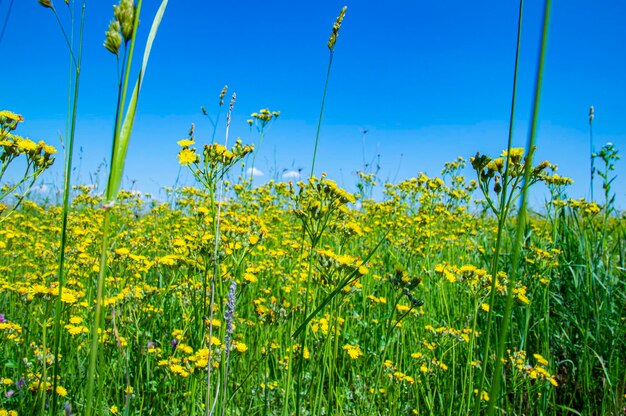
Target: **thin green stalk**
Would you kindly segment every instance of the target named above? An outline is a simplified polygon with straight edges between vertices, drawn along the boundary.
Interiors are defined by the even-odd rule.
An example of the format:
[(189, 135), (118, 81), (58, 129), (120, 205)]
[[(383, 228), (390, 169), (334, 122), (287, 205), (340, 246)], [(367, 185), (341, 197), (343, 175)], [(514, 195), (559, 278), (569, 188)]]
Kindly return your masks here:
[[(47, 377), (47, 362), (46, 358), (47, 344), (47, 316), (44, 316), (44, 320), (42, 328), (43, 352), (43, 358), (42, 365), (43, 363), (43, 368), (39, 384), (40, 386), (39, 390), (42, 392), (41, 400), (40, 415), (42, 416), (45, 414), (46, 404), (46, 398), (47, 388), (45, 384)], [(53, 391), (53, 396), (56, 396)]]
[(589, 112), (589, 134), (590, 156), (590, 194), (591, 202), (595, 201), (594, 200), (594, 182), (593, 184), (595, 171), (594, 164), (594, 157), (593, 134), (593, 127), (592, 129), (593, 121), (595, 116), (594, 112), (594, 108), (595, 107), (591, 106)]
[(513, 291), (517, 282), (517, 277), (519, 270), (519, 263), (526, 222), (526, 215), (528, 195), (528, 188), (532, 166), (533, 155), (534, 151), (542, 81), (543, 70), (547, 45), (551, 0), (546, 0), (544, 6), (542, 33), (536, 77), (531, 123), (527, 145), (520, 207), (518, 213), (515, 239), (512, 251), (512, 267), (508, 283), (507, 297), (501, 331), (499, 335), (497, 355), (490, 397), (488, 412), (490, 416), (494, 415), (496, 404), (499, 400), (503, 364), (502, 359), (504, 354), (512, 312), (513, 300)]
[[(211, 368), (211, 360), (212, 356), (211, 351), (212, 346), (213, 328), (213, 322), (214, 312), (213, 307), (215, 300), (215, 279), (211, 279), (211, 298), (210, 302), (209, 323), (209, 332), (208, 349), (207, 380), (206, 403), (206, 416), (210, 416), (212, 414), (211, 389), (211, 377), (212, 373)], [(219, 393), (219, 387), (215, 389)]]
[(335, 51), (331, 50), (329, 55), (329, 59), (325, 84), (321, 106), (318, 122), (315, 141), (310, 177), (313, 177), (316, 158), (317, 151), (322, 120), (328, 86), (331, 69), (334, 52)]
[(110, 215), (110, 209), (105, 209), (102, 229), (103, 233), (103, 238), (101, 247), (100, 266), (97, 284), (96, 299), (94, 318), (91, 333), (91, 343), (87, 378), (86, 415), (91, 416), (93, 407), (93, 397), (98, 350), (98, 331), (101, 327), (102, 319), (102, 303), (104, 288), (104, 283), (106, 272), (109, 231)]
[(74, 64), (74, 66), (78, 68), (80, 66), (76, 58), (73, 53), (72, 43), (71, 42), (66, 33), (58, 15), (55, 8), (51, 6), (51, 9), (58, 23), (63, 35), (65, 41), (68, 47), (70, 54), (72, 60)]
[[(491, 340), (491, 332), (493, 319), (497, 279), (498, 263), (502, 242), (502, 236), (508, 214), (507, 204), (507, 197), (510, 163), (510, 153), (512, 146), (513, 130), (514, 126), (517, 83), (519, 64), (519, 60), (523, 22), (523, 5), (524, 1), (520, 0), (518, 15), (518, 24), (516, 48), (516, 54), (514, 68), (512, 92), (507, 147), (507, 156), (505, 160), (505, 169), (502, 180), (503, 184), (501, 194), (500, 204), (498, 216), (498, 226), (495, 249), (493, 256), (491, 271), (492, 280), (491, 285), (489, 303), (490, 308), (488, 314), (486, 326), (487, 330), (484, 341), (484, 347), (482, 356), (484, 361), (481, 368), (477, 399), (476, 400), (474, 410), (474, 415), (479, 415), (481, 399), (485, 379)], [(470, 390), (470, 395), (474, 392)], [(513, 193), (514, 189), (512, 189), (511, 194)]]
[(259, 143), (254, 152), (253, 153), (252, 164), (250, 170), (250, 189), (252, 189), (252, 185), (254, 176), (255, 164), (256, 156), (258, 153), (261, 147), (263, 141), (264, 133), (264, 126), (261, 130), (260, 134)]
[[(81, 69), (84, 23), (86, 0), (84, 0), (81, 9), (81, 20), (79, 34), (79, 49), (74, 81), (74, 94), (71, 100), (72, 103), (70, 127), (65, 164), (64, 187), (62, 213), (61, 238), (58, 259), (58, 297), (55, 303), (55, 313), (53, 347), (53, 357), (57, 358), (62, 340), (62, 335), (60, 319), (61, 315), (63, 289), (65, 284), (64, 273), (65, 247), (67, 243), (67, 228), (69, 208), (69, 197), (71, 189), (71, 176), (76, 122), (78, 101), (80, 73)], [(58, 362), (55, 358), (53, 372), (53, 392), (56, 391), (59, 368)], [(57, 401), (57, 395), (53, 394), (52, 406), (50, 407), (51, 415), (55, 412)]]
[(3, 40), (4, 35), (12, 9), (14, 1), (12, 0), (11, 0), (9, 4), (5, 18), (2, 25), (2, 29), (0, 31), (0, 45), (2, 42), (2, 38)]
[(320, 132), (325, 102), (328, 86), (331, 68), (337, 39), (347, 8), (345, 5), (341, 10), (333, 26), (327, 45), (329, 49), (329, 58), (327, 71), (323, 95), (318, 122), (311, 168), (310, 177), (311, 179), (313, 177), (315, 164)]
[[(287, 381), (285, 395), (285, 401), (286, 403), (283, 409), (282, 415), (284, 416), (288, 414), (288, 403), (289, 403), (292, 385), (292, 371), (287, 372)], [(299, 240), (302, 243), (298, 252), (298, 259), (301, 259), (304, 252), (304, 242), (306, 238), (306, 227), (303, 226), (302, 232), (301, 236)], [(298, 299), (296, 295), (299, 291), (300, 286), (298, 282), (298, 290), (292, 291), (293, 295), (290, 302), (294, 305), (298, 305), (297, 304)], [(289, 332), (294, 333), (295, 314), (292, 314), (290, 321), (290, 325)], [(293, 358), (294, 350), (292, 347), (289, 352), (289, 361), (291, 364)], [(307, 304), (305, 301), (305, 308)], [(304, 345), (302, 347), (304, 350)]]
[[(215, 227), (214, 234), (213, 267), (213, 274), (211, 282), (211, 299), (209, 307), (210, 308), (209, 339), (208, 343), (209, 353), (209, 363), (207, 369), (206, 416), (208, 416), (212, 413), (211, 398), (211, 377), (210, 350), (212, 346), (214, 308), (215, 298), (215, 284), (219, 274), (219, 256), (218, 256), (220, 237), (221, 213), (221, 202), (223, 191), (223, 175), (220, 175), (219, 180), (217, 207), (217, 212), (215, 212), (215, 205), (216, 203), (213, 188), (214, 184), (210, 184), (211, 205), (211, 209), (214, 214), (214, 221)], [(232, 112), (236, 95), (233, 95), (227, 116), (225, 139), (224, 147), (228, 146), (229, 131)], [(223, 380), (224, 386), (224, 394), (226, 391), (226, 380)], [(206, 303), (206, 282), (205, 285), (205, 292), (203, 297)], [(219, 387), (216, 390), (216, 398), (219, 393)], [(225, 158), (222, 162), (225, 163)], [(222, 405), (222, 410), (225, 408)], [(223, 401), (226, 396), (224, 395)]]
[[(301, 380), (303, 361), (304, 349), (306, 345), (307, 336), (307, 332), (306, 322), (305, 322), (300, 341), (300, 347), (298, 355), (296, 369), (297, 367), (296, 388), (296, 397), (295, 402), (296, 408), (295, 412), (296, 416), (300, 415)], [(304, 304), (305, 304), (304, 315), (305, 319), (308, 315), (309, 297), (312, 277), (314, 252), (317, 242), (312, 240), (309, 252), (309, 260), (307, 277), (307, 281)]]
[[(221, 227), (221, 209), (223, 196), (224, 178), (223, 173), (219, 178), (217, 215), (215, 223), (215, 241), (213, 257), (214, 257), (213, 280), (217, 280), (220, 268), (219, 265), (219, 255), (218, 257)], [(224, 416), (227, 398), (227, 392), (228, 370), (230, 350), (227, 350), (226, 355), (226, 362), (222, 385), (223, 385), (223, 394), (221, 406), (221, 416)], [(225, 141), (224, 145), (227, 149), (228, 145), (229, 133), (232, 113), (236, 98), (236, 94), (233, 94), (229, 105), (229, 109), (227, 115), (226, 124)], [(225, 158), (222, 161), (224, 165), (226, 162)], [(230, 344), (225, 347), (231, 349)], [(213, 304), (211, 304), (211, 308), (213, 311)], [(208, 390), (210, 390), (210, 383), (208, 386)], [(211, 319), (211, 326), (213, 323)]]

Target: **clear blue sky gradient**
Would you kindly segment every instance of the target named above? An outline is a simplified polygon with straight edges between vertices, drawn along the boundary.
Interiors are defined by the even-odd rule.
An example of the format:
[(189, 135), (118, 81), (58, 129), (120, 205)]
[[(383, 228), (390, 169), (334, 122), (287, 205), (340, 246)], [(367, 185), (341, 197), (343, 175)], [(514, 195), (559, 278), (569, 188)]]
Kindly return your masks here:
[[(381, 1), (261, 2), (170, 1), (151, 55), (140, 99), (135, 129), (129, 150), (125, 184), (133, 180), (138, 190), (158, 194), (160, 187), (173, 185), (179, 172), (176, 141), (185, 137), (192, 122), (196, 123), (197, 143), (209, 143), (212, 127), (201, 114), (200, 105), (215, 115), (220, 90), (225, 83), (237, 97), (230, 137), (256, 143), (258, 137), (246, 124), (249, 114), (262, 108), (281, 111), (281, 116), (268, 131), (255, 163), (265, 174), (259, 181), (280, 175), (284, 168), (309, 170), (328, 57), (327, 41), (335, 16), (344, 4), (349, 6), (336, 47), (322, 127), (316, 172), (324, 171), (350, 190), (354, 190), (355, 172), (380, 155), (380, 179), (398, 181), (423, 172), (437, 175), (444, 163), (461, 155), (467, 159), (476, 153), (498, 154), (506, 144), (517, 25), (517, 1), (460, 2), (432, 0)], [(620, 0), (593, 1), (571, 0), (553, 2), (538, 133), (538, 157), (559, 164), (559, 172), (576, 180), (569, 196), (589, 197), (589, 105), (595, 105), (594, 137), (597, 149), (610, 140), (620, 151), (626, 151), (626, 3)], [(18, 132), (37, 140), (42, 139), (60, 147), (57, 133), (66, 134), (68, 51), (52, 13), (33, 0), (14, 0), (1, 47), (4, 59), (0, 74), (4, 82), (1, 107), (23, 114), (25, 122)], [(116, 58), (101, 46), (112, 12), (112, 2), (89, 0), (86, 10), (83, 68), (80, 88), (76, 168), (78, 180), (87, 184), (101, 161), (109, 159), (116, 97)], [(526, 142), (540, 31), (542, 1), (527, 1), (525, 5), (516, 124), (514, 140), (518, 146)], [(144, 0), (139, 38), (144, 42), (159, 2)], [(621, 207), (625, 200), (624, 163), (617, 162), (619, 178), (615, 184)], [(61, 184), (61, 160), (53, 172), (43, 179), (49, 184)], [(68, 14), (63, 0), (54, 1), (67, 28)], [(11, 0), (0, 0), (0, 23), (4, 20)], [(223, 140), (223, 124), (218, 130), (217, 141)], [(144, 45), (138, 45), (139, 58)]]

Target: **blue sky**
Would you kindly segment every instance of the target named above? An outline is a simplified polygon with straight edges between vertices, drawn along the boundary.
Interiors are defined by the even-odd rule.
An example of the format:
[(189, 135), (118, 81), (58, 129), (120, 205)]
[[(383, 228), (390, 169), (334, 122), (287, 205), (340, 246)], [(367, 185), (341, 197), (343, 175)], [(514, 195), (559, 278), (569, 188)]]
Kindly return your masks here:
[[(253, 143), (258, 139), (245, 122), (251, 113), (265, 107), (282, 112), (280, 118), (271, 126), (258, 153), (256, 165), (265, 174), (260, 181), (286, 169), (310, 169), (316, 127), (328, 58), (327, 39), (338, 11), (345, 5), (349, 6), (336, 47), (321, 134), (316, 172), (325, 171), (348, 189), (354, 190), (355, 172), (380, 155), (380, 179), (398, 181), (423, 172), (437, 175), (444, 163), (461, 155), (467, 159), (476, 153), (498, 154), (506, 144), (517, 24), (517, 1), (462, 2), (433, 0), (375, 1), (274, 2), (170, 0), (150, 58), (128, 156), (125, 184), (157, 195), (160, 187), (173, 185), (178, 173), (176, 141), (186, 136), (191, 123), (196, 123), (197, 143), (209, 142), (212, 128), (200, 111), (200, 105), (215, 114), (220, 90), (226, 83), (237, 96), (230, 137)], [(594, 137), (597, 148), (610, 141), (622, 152), (626, 147), (626, 25), (626, 4), (619, 0), (593, 1), (553, 1), (538, 133), (538, 157), (558, 164), (560, 173), (576, 180), (569, 194), (576, 197), (588, 196), (589, 159), (588, 106), (595, 105)], [(68, 62), (67, 50), (54, 15), (34, 0), (0, 0), (0, 24), (13, 4), (1, 45), (5, 56), (0, 75), (5, 82), (0, 106), (22, 114), (26, 119), (19, 132), (36, 140), (43, 139), (59, 147), (58, 132), (65, 133)], [(77, 132), (76, 174), (82, 183), (89, 183), (99, 164), (109, 158), (116, 93), (116, 60), (102, 45), (114, 2), (88, 0)], [(542, 2), (525, 2), (515, 142), (519, 146), (526, 142), (540, 29)], [(139, 37), (144, 40), (159, 1), (145, 0)], [(621, 207), (626, 202), (623, 162), (619, 162), (616, 189)], [(50, 184), (61, 183), (61, 161), (43, 180)], [(68, 9), (62, 0), (54, 2), (69, 31)], [(215, 138), (222, 141), (223, 125)]]

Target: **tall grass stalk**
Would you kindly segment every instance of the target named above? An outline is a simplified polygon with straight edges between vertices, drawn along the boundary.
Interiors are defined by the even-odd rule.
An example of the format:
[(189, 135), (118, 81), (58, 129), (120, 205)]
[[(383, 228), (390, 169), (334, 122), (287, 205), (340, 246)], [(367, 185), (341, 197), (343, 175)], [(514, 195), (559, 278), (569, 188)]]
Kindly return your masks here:
[[(213, 407), (211, 403), (211, 378), (212, 368), (210, 360), (213, 334), (213, 323), (215, 299), (216, 282), (219, 276), (220, 271), (219, 262), (219, 252), (221, 217), (221, 210), (223, 195), (224, 178), (222, 174), (218, 179), (219, 181), (217, 193), (217, 200), (211, 200), (212, 208), (213, 211), (217, 202), (217, 210), (214, 216), (214, 221), (215, 227), (214, 232), (213, 267), (213, 273), (211, 281), (211, 300), (209, 306), (209, 333), (208, 342), (209, 356), (207, 368), (206, 416), (213, 414)], [(228, 143), (231, 120), (232, 113), (236, 99), (236, 94), (233, 94), (230, 102), (226, 120), (225, 141), (224, 146), (228, 148)], [(226, 396), (226, 378), (223, 379), (223, 392), (222, 415), (225, 404)], [(216, 398), (219, 393), (219, 386), (216, 389)], [(224, 156), (221, 163), (226, 164), (226, 160)], [(206, 293), (202, 296), (206, 299)]]
[[(496, 403), (500, 401), (500, 389), (502, 377), (503, 360), (512, 314), (512, 309), (514, 296), (513, 292), (516, 284), (519, 270), (519, 264), (526, 223), (526, 217), (529, 181), (532, 169), (532, 164), (536, 138), (536, 132), (539, 109), (543, 70), (547, 45), (551, 0), (546, 0), (544, 4), (542, 31), (536, 74), (532, 115), (527, 145), (520, 205), (517, 215), (517, 222), (511, 258), (511, 271), (508, 277), (507, 298), (498, 340), (498, 347), (494, 372), (491, 387), (488, 414), (492, 416), (495, 412)], [(479, 395), (483, 392), (479, 391)]]
[[(337, 37), (348, 6), (344, 6), (337, 17), (332, 29), (327, 45), (329, 49), (329, 58), (325, 83), (318, 121), (311, 167), (309, 178), (312, 182), (313, 177), (320, 132), (331, 69)], [(304, 301), (304, 321), (291, 337), (295, 339), (302, 332), (300, 340), (300, 349), (297, 358), (296, 373), (295, 412), (296, 416), (300, 416), (300, 404), (303, 358), (307, 335), (306, 326), (316, 313), (309, 315), (308, 312), (309, 302)], [(306, 293), (307, 300), (309, 296), (313, 269), (313, 254), (321, 234), (316, 238), (311, 237), (311, 245), (309, 251), (309, 261), (307, 274)], [(301, 252), (304, 250), (305, 230), (303, 226), (302, 248)], [(287, 411), (287, 406), (285, 406), (283, 414)], [(288, 389), (286, 397), (290, 394)], [(293, 347), (290, 353), (293, 354)]]
[(332, 64), (334, 53), (337, 36), (348, 6), (344, 6), (340, 12), (333, 27), (328, 43), (329, 53), (329, 58), (325, 83), (317, 127), (310, 175), (308, 176), (313, 177), (320, 132), (326, 97)]
[[(490, 308), (488, 313), (482, 358), (484, 362), (481, 368), (480, 377), (478, 385), (478, 393), (473, 413), (477, 416), (480, 410), (481, 398), (485, 380), (491, 340), (491, 334), (496, 294), (497, 279), (500, 251), (502, 246), (503, 234), (508, 213), (507, 193), (509, 187), (505, 185), (508, 183), (510, 162), (510, 153), (512, 146), (517, 90), (517, 83), (522, 30), (523, 26), (523, 10), (524, 0), (520, 0), (519, 5), (515, 63), (514, 65), (512, 93), (507, 145), (507, 156), (505, 159), (505, 168), (502, 181), (504, 185), (502, 188), (498, 214), (498, 226), (495, 247), (491, 267), (491, 274), (492, 278), (489, 301)], [(473, 323), (475, 331), (476, 320)], [(511, 194), (515, 191), (511, 188)], [(468, 399), (468, 405), (472, 402)], [(471, 388), (469, 394), (473, 393)]]
[(595, 154), (593, 142), (593, 121), (595, 117), (594, 106), (592, 105), (589, 110), (589, 135), (590, 167), (590, 198), (593, 203), (594, 199), (594, 183), (595, 169), (594, 164)]
[[(60, 245), (57, 262), (57, 279), (58, 295), (55, 301), (55, 305), (53, 333), (53, 375), (53, 392), (56, 391), (60, 369), (58, 357), (60, 347), (62, 340), (61, 322), (63, 289), (65, 284), (64, 272), (65, 250), (67, 242), (67, 228), (69, 208), (69, 198), (71, 190), (71, 178), (73, 154), (80, 79), (86, 0), (82, 2), (78, 44), (78, 53), (76, 57), (73, 50), (73, 29), (72, 33), (72, 39), (66, 39), (69, 50), (70, 60), (70, 77), (68, 81), (68, 124), (66, 134), (67, 142), (65, 154), (64, 181), (62, 209)], [(52, 415), (56, 412), (58, 395), (52, 393), (52, 405), (48, 408)], [(74, 1), (70, 7), (71, 17), (71, 27), (74, 28)], [(66, 35), (55, 8), (51, 7), (65, 37)]]
[[(130, 38), (126, 38), (128, 49), (123, 75), (123, 83), (118, 95), (118, 100), (113, 140), (111, 169), (109, 175), (105, 196), (104, 215), (102, 230), (103, 234), (100, 259), (100, 266), (97, 283), (94, 317), (92, 324), (91, 341), (87, 379), (86, 408), (86, 415), (90, 416), (94, 410), (93, 396), (99, 346), (98, 339), (98, 330), (102, 327), (103, 317), (102, 313), (105, 277), (106, 277), (108, 242), (111, 211), (120, 188), (123, 174), (127, 150), (132, 131), (140, 89), (146, 69), (152, 45), (157, 32), (168, 1), (163, 0), (155, 16), (144, 51), (143, 62), (126, 111), (125, 106), (134, 49), (142, 4), (142, 0), (138, 0), (137, 5), (132, 4), (134, 11), (132, 25), (132, 34)], [(102, 386), (102, 376), (98, 380), (98, 384)], [(96, 413), (100, 410), (96, 409)]]

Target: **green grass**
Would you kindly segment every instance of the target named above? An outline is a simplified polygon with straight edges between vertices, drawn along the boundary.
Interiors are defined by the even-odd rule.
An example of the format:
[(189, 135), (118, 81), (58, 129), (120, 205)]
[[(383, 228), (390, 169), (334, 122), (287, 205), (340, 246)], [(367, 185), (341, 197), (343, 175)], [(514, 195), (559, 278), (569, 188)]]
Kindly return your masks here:
[[(250, 190), (244, 189), (222, 209), (221, 273), (215, 284), (214, 343), (210, 360), (217, 369), (223, 359), (225, 301), (231, 279), (237, 280), (234, 342), (225, 394), (219, 397), (226, 414), (273, 414), (294, 411), (295, 395), (300, 394), (301, 414), (410, 414), (414, 409), (423, 414), (454, 414), (472, 410), (481, 367), (493, 368), (494, 358), (481, 356), (491, 281), (489, 271), (498, 222), (472, 206), (469, 182), (454, 172), (443, 181), (423, 176), (388, 188), (386, 201), (362, 200), (362, 207), (334, 211), (315, 249), (302, 236), (302, 196), (285, 184), (276, 183)], [(624, 399), (624, 217), (612, 215), (606, 224), (597, 204), (553, 200), (551, 217), (529, 214), (505, 360), (501, 408), (511, 414), (563, 414), (568, 408), (583, 414), (619, 414)], [(105, 337), (101, 338), (98, 401), (97, 413), (105, 414), (114, 406), (131, 414), (205, 413), (207, 339), (196, 331), (209, 323), (197, 312), (204, 299), (203, 276), (212, 256), (213, 217), (205, 214), (212, 198), (200, 190), (184, 188), (175, 208), (122, 191), (119, 204), (111, 209), (111, 243), (103, 305)], [(39, 410), (45, 383), (43, 369), (52, 365), (49, 328), (47, 361), (43, 359), (45, 324), (55, 300), (55, 278), (60, 208), (27, 203), (7, 221), (0, 233), (2, 271), (0, 309), (4, 315), (0, 344), (4, 363), (1, 376), (11, 380), (3, 385), (2, 407), (26, 414)], [(58, 404), (70, 403), (74, 412), (84, 413), (86, 399), (83, 386), (88, 365), (89, 336), (85, 331), (94, 311), (88, 299), (97, 279), (103, 215), (99, 201), (84, 188), (75, 197), (70, 214), (66, 259), (67, 271), (59, 385), (68, 390)], [(309, 321), (299, 387), (295, 373), (301, 337), (293, 337), (293, 324), (303, 322), (305, 308), (311, 311), (349, 276), (356, 277)], [(500, 274), (492, 311), (500, 317), (506, 300), (506, 276)], [(505, 270), (512, 243), (514, 217), (506, 223), (500, 267)], [(374, 255), (363, 266), (360, 262), (380, 243)], [(212, 383), (221, 383), (221, 371), (215, 371)], [(357, 346), (360, 351), (353, 360), (348, 351)], [(498, 335), (498, 318), (491, 329)]]

